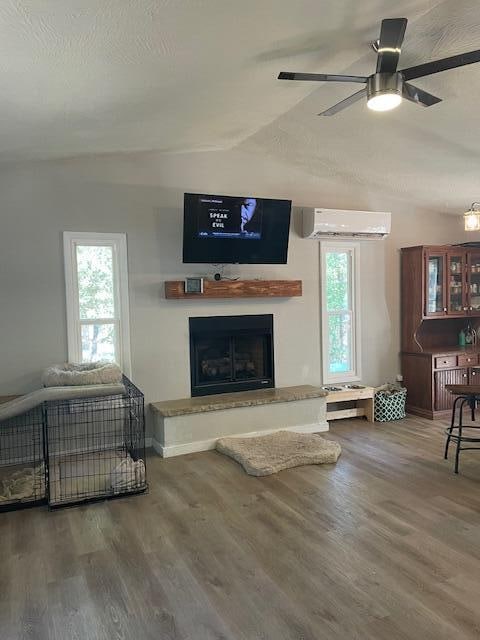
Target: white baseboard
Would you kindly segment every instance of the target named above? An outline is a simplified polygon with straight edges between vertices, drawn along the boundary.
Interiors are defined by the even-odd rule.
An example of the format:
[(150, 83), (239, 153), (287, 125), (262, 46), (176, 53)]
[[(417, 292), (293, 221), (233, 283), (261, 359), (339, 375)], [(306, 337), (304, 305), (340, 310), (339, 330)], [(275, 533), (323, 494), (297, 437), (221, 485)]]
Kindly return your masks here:
[[(210, 450), (214, 449), (217, 441), (219, 437), (204, 440), (191, 442), (182, 444), (170, 445), (163, 445), (154, 438), (151, 439), (151, 445), (156, 452), (164, 458)], [(269, 434), (281, 430), (305, 433), (315, 433), (324, 432), (329, 430), (328, 422), (316, 423), (289, 427), (285, 427), (278, 429), (270, 429), (233, 435), (227, 437), (252, 437)]]

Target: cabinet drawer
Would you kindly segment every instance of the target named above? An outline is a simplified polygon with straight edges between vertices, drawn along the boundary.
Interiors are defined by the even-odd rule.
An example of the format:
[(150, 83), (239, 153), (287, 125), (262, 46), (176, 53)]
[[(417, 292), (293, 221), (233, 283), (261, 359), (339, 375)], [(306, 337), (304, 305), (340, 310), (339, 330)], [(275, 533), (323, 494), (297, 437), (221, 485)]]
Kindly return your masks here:
[(435, 368), (438, 369), (452, 368), (457, 366), (457, 356), (445, 356), (441, 357), (435, 357)]
[(469, 384), (471, 384), (475, 385), (480, 384), (480, 368), (476, 367), (474, 367), (469, 370)]
[(479, 363), (479, 359), (478, 354), (463, 354), (458, 356), (458, 366), (464, 367), (465, 366), (474, 366), (478, 364)]

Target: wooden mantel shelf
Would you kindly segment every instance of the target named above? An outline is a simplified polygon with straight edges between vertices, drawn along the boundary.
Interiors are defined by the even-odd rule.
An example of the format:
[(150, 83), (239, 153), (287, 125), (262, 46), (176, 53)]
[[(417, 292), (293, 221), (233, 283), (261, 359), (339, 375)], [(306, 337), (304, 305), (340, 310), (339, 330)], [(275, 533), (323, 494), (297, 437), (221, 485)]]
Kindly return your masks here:
[(168, 299), (194, 299), (217, 298), (241, 298), (264, 297), (293, 297), (302, 296), (302, 280), (221, 280), (217, 281), (213, 280), (204, 280), (203, 293), (197, 294), (186, 294), (183, 280), (178, 281), (165, 281), (165, 297)]

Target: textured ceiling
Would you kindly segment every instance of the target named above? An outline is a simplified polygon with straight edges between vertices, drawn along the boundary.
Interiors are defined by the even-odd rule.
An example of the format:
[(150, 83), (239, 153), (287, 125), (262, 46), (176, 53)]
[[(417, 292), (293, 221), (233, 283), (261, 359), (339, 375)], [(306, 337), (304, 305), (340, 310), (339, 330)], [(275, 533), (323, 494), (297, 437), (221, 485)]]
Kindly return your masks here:
[(293, 83), (276, 81), (279, 70), (371, 74), (375, 67), (375, 56), (367, 44), (378, 36), (381, 18), (406, 16), (409, 20), (400, 66), (408, 66), (480, 47), (480, 3), (476, 0), (399, 0), (394, 3), (384, 0), (136, 0), (4, 0), (0, 1), (0, 162), (61, 157), (84, 154), (156, 150), (164, 152), (239, 149), (280, 159), (310, 175), (328, 176), (410, 197), (428, 205), (449, 211), (453, 190), (466, 202), (480, 197), (479, 111), (480, 97), (480, 63), (415, 81), (417, 85), (443, 98), (443, 102), (426, 110), (408, 102), (391, 113), (370, 114), (362, 102), (332, 118), (319, 118), (315, 114), (358, 89), (356, 85)]

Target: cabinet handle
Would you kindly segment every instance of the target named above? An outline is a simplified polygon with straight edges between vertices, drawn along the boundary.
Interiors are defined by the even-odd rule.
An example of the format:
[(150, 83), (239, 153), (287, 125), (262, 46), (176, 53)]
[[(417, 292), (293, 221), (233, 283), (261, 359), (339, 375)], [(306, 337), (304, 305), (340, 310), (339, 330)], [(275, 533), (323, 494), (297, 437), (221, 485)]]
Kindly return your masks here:
[(467, 374), (465, 373), (461, 376), (464, 378), (468, 377), (467, 376)]
[(471, 374), (473, 376), (477, 375), (476, 374), (476, 373), (472, 371)]
[(443, 309), (444, 312), (447, 312), (447, 308), (445, 306)]
[(469, 310), (472, 311), (473, 309), (472, 305), (471, 307), (470, 305)]
[(470, 362), (471, 360), (471, 358), (467, 358), (467, 362)]
[(468, 309), (467, 305), (466, 307), (465, 305), (463, 308), (463, 311), (467, 311)]

